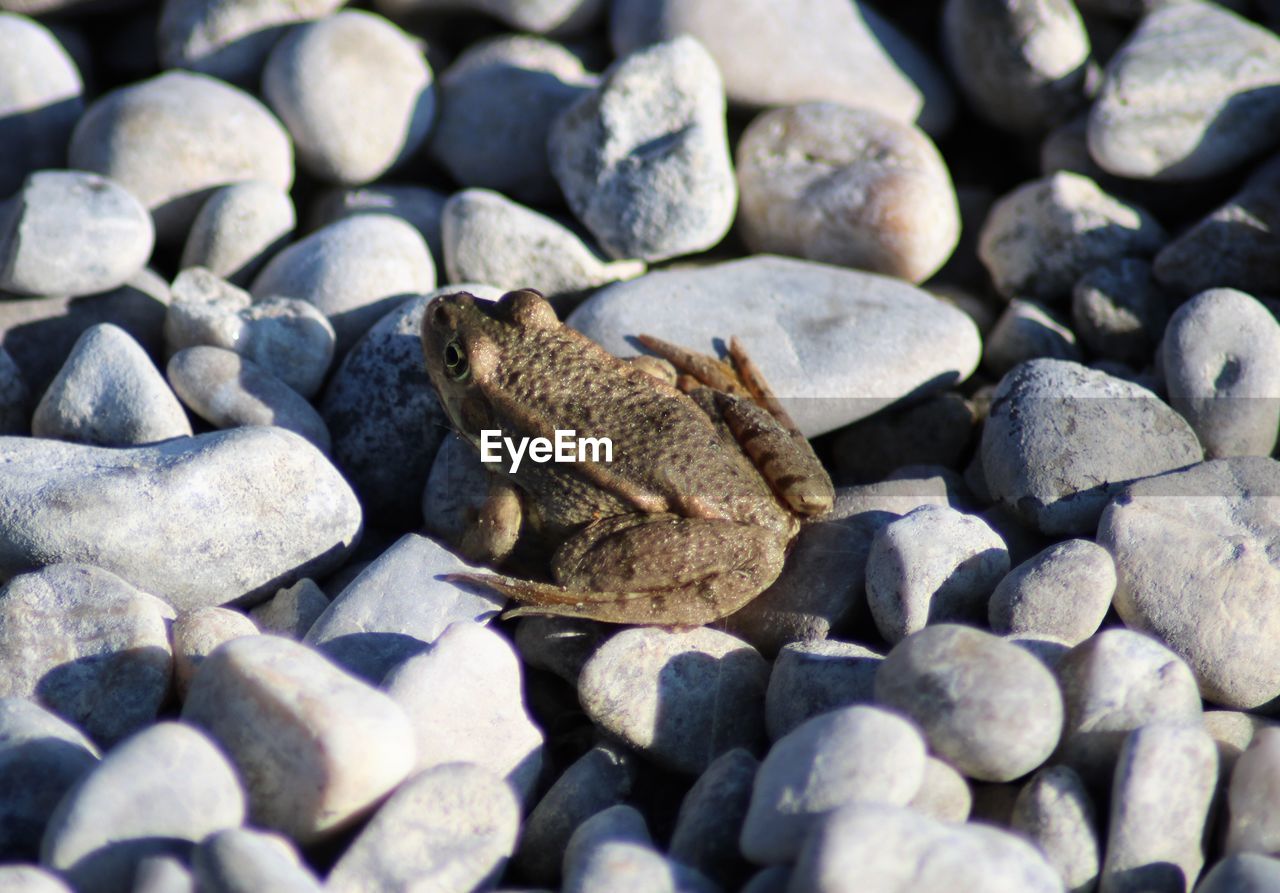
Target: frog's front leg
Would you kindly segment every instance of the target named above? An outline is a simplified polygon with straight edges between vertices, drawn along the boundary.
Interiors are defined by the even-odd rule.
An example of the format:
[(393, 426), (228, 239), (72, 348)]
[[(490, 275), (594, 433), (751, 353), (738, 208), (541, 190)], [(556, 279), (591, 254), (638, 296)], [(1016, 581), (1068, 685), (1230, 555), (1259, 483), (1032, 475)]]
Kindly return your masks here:
[(501, 563), (510, 555), (518, 540), (523, 513), (519, 489), (499, 476), (491, 474), (487, 496), (461, 538), (459, 549), (470, 562), (496, 565)]
[(593, 523), (563, 544), (552, 559), (552, 572), (559, 585), (488, 575), (456, 575), (450, 579), (461, 579), (493, 589), (526, 606), (503, 615), (548, 614), (588, 618), (606, 622), (682, 626), (703, 625), (733, 612), (769, 586), (783, 570), (787, 539), (766, 528), (724, 520), (687, 518), (669, 514), (616, 516)]

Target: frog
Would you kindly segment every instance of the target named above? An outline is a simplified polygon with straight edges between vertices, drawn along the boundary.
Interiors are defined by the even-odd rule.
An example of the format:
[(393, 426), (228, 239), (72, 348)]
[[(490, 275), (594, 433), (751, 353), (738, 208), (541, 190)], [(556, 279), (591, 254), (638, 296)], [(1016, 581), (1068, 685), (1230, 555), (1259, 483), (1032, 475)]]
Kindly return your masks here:
[(509, 437), (554, 439), (557, 429), (611, 441), (612, 456), (542, 463), (489, 461), (490, 488), (459, 546), (471, 562), (501, 567), (521, 537), (531, 532), (550, 554), (548, 581), (488, 573), (451, 574), (448, 579), (496, 592), (520, 605), (502, 616), (555, 615), (621, 624), (692, 627), (710, 624), (736, 611), (768, 588), (779, 576), (801, 525), (831, 512), (835, 496), (830, 476), (736, 338), (730, 340), (725, 360), (643, 334), (637, 339), (653, 356), (621, 359), (561, 321), (544, 295), (526, 287), (488, 302), (464, 291), (434, 297), (424, 311), (420, 335), (427, 374), (455, 431), (479, 450), (485, 430)]

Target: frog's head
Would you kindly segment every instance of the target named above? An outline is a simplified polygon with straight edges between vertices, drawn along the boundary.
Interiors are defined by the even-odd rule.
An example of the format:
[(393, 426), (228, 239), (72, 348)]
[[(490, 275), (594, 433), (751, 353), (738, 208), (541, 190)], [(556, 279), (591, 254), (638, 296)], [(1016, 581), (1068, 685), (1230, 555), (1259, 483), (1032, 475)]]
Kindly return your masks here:
[(429, 302), (423, 317), (421, 341), (428, 374), (454, 427), (467, 439), (478, 443), (481, 429), (491, 427), (491, 397), (500, 389), (504, 358), (516, 357), (522, 346), (534, 350), (528, 339), (532, 330), (561, 326), (553, 308), (538, 291), (523, 289), (506, 294), (497, 301), (486, 301), (464, 291), (440, 296)]

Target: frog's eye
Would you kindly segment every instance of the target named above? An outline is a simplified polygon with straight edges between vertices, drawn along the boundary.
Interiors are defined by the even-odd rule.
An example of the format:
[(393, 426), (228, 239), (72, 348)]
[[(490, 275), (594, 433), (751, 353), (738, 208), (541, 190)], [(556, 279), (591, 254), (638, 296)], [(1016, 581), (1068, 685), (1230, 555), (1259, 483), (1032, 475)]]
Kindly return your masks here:
[(455, 339), (447, 343), (443, 353), (444, 367), (448, 376), (455, 381), (463, 381), (468, 377), (470, 370), (466, 354), (459, 341)]

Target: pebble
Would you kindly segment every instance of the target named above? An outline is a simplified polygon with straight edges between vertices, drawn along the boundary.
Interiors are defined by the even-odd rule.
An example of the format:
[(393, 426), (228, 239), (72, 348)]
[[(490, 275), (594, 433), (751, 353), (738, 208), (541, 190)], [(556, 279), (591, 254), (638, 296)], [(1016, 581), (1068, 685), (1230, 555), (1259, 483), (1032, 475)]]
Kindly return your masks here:
[(379, 809), (334, 865), (324, 888), (331, 893), (363, 893), (370, 890), (477, 890), (487, 888), (499, 874), (514, 850), (520, 819), (519, 805), (509, 785), (488, 769), (466, 763), (447, 763), (419, 773), (406, 780)]
[(269, 52), (289, 27), (306, 21), (325, 17), (342, 5), (340, 0), (226, 0), (213, 4), (200, 0), (170, 0), (162, 6), (158, 24), (157, 49), (161, 67), (186, 69), (213, 76), (247, 89), (256, 88)]
[(868, 802), (904, 805), (917, 793), (923, 779), (925, 763), (925, 742), (914, 724), (880, 707), (857, 705), (841, 708), (806, 721), (774, 744), (757, 771), (740, 841), (743, 855), (756, 864), (780, 864), (795, 860), (807, 836), (824, 815), (850, 802)]
[(0, 438), (0, 501), (13, 513), (0, 530), (0, 574), (11, 575), (38, 564), (75, 561), (107, 569), (180, 610), (233, 602), (254, 603), (303, 576), (316, 576), (340, 565), (358, 540), (362, 519), (360, 506), (346, 482), (319, 452), (299, 436), (276, 428), (244, 428), (181, 439), (149, 447), (110, 449), (23, 438)]
[(1275, 448), (1280, 421), (1280, 323), (1264, 304), (1244, 292), (1226, 288), (1214, 288), (1199, 294), (1177, 308), (1170, 319), (1161, 346), (1164, 376), (1171, 405), (1190, 423), (1205, 448), (1206, 457), (1269, 456)]
[(1280, 888), (1280, 860), (1255, 854), (1239, 854), (1225, 857), (1206, 872), (1196, 889), (1196, 893), (1270, 893)]
[(968, 783), (962, 775), (948, 763), (931, 756), (926, 756), (924, 772), (919, 789), (907, 804), (913, 810), (940, 821), (958, 823), (966, 821), (970, 815), (973, 797)]
[(873, 620), (881, 636), (892, 645), (933, 623), (976, 621), (982, 617), (993, 588), (1009, 572), (1010, 556), (1002, 538), (979, 517), (941, 506), (923, 506), (881, 528), (872, 542), (866, 565), (866, 592)]
[(367, 813), (412, 771), (414, 755), (413, 733), (405, 714), (389, 697), (356, 679), (308, 647), (280, 637), (260, 635), (229, 640), (206, 657), (192, 683), (182, 711), (183, 719), (206, 730), (228, 754), (245, 781), (254, 825), (283, 832), (299, 844), (311, 843), (351, 825)]
[(948, 0), (943, 9), (941, 31), (943, 48), (957, 83), (971, 108), (992, 125), (1017, 134), (1037, 135), (1066, 119), (1086, 103), (1091, 45), (1084, 21), (1072, 0), (1052, 0), (1034, 5), (1008, 2), (989, 3), (979, 0)]
[[(43, 25), (33, 19), (7, 11), (0, 13), (0, 144), (6, 147), (0, 161), (0, 196), (10, 196), (31, 172), (63, 166), (68, 137), (84, 109), (82, 80), (76, 64), (55, 35)], [(24, 11), (20, 2), (16, 7), (6, 2), (6, 9)]]
[(563, 893), (714, 893), (718, 888), (692, 869), (665, 857), (654, 849), (643, 816), (631, 806), (619, 805), (605, 810), (585, 821), (573, 835), (565, 851)]
[(1001, 635), (1031, 635), (1051, 637), (1072, 646), (1084, 641), (1097, 631), (1110, 606), (1116, 585), (1115, 565), (1109, 553), (1091, 540), (1071, 539), (1052, 545), (1012, 570), (997, 585), (988, 604), (988, 617), (992, 631)]
[(1160, 338), (1168, 317), (1170, 298), (1153, 279), (1151, 263), (1138, 258), (1120, 258), (1092, 269), (1078, 279), (1072, 291), (1071, 313), (1073, 330), (1083, 345), (1100, 357), (1136, 365), (1145, 363)]
[(593, 24), (603, 5), (597, 0), (376, 0), (374, 6), (393, 18), (435, 11), (450, 11), (467, 10), (491, 16), (514, 30), (536, 33), (575, 33)]
[(136, 864), (132, 893), (196, 893), (195, 883), (184, 861), (174, 855), (162, 853), (144, 856)]
[(602, 743), (593, 747), (569, 766), (551, 786), (527, 817), (521, 829), (519, 847), (515, 859), (515, 868), (528, 882), (545, 886), (556, 886), (561, 874), (561, 858), (574, 831), (590, 817), (622, 802), (630, 794), (636, 774), (636, 761), (625, 749), (610, 743)]
[(1167, 239), (1159, 223), (1144, 209), (1108, 195), (1091, 178), (1068, 171), (1060, 171), (1020, 185), (994, 203), (980, 231), (978, 253), (998, 292), (1007, 297), (1022, 297), (1053, 304), (1067, 297), (1078, 279), (1094, 267), (1122, 257), (1153, 255)]
[(769, 739), (774, 742), (788, 734), (808, 719), (841, 707), (874, 701), (874, 678), (883, 656), (858, 643), (828, 639), (790, 643), (780, 649), (773, 665), (765, 698), (765, 718)]
[(444, 265), (441, 226), (441, 217), (448, 195), (433, 189), (419, 185), (380, 183), (357, 187), (334, 187), (322, 193), (312, 202), (310, 210), (310, 228), (315, 230), (348, 216), (367, 213), (392, 215), (400, 218), (417, 229), (431, 251), (436, 269), (443, 269)]
[(265, 890), (274, 893), (320, 893), (321, 885), (310, 869), (304, 866), (298, 853), (287, 839), (275, 834), (244, 828), (234, 828), (217, 832), (201, 841), (192, 854), (192, 866), (195, 882), (201, 893), (258, 893)]
[(1129, 626), (1151, 632), (1185, 660), (1195, 674), (1202, 697), (1221, 706), (1242, 709), (1257, 707), (1280, 694), (1280, 654), (1273, 646), (1279, 621), (1275, 545), (1280, 538), (1280, 521), (1274, 507), (1280, 490), (1280, 462), (1264, 457), (1240, 457), (1207, 462), (1187, 470), (1131, 485), (1103, 513), (1097, 540), (1115, 557), (1118, 581), (1114, 604), (1121, 619)]
[(1070, 651), (1055, 668), (1065, 703), (1066, 717), (1058, 760), (1076, 770), (1090, 786), (1106, 790), (1123, 740), (1133, 730), (1157, 722), (1198, 723), (1202, 713), (1199, 693), (1189, 667), (1175, 654), (1152, 637), (1125, 628), (1110, 628), (1094, 635)]
[[(0, 859), (6, 862), (37, 858), (42, 835), (49, 818), (58, 803), (77, 781), (98, 763), (99, 750), (76, 728), (32, 701), (22, 697), (0, 697), (0, 792)], [(0, 889), (11, 889), (0, 882)]]
[(1203, 845), (1209, 811), (1218, 777), (1216, 746), (1200, 724), (1151, 723), (1133, 731), (1125, 740), (1118, 759), (1112, 791), (1107, 846), (1099, 883), (1100, 893), (1138, 893), (1142, 891), (1185, 891), (1193, 887), (1204, 863)]
[(957, 507), (963, 503), (964, 484), (953, 471), (938, 469), (903, 469), (903, 477), (892, 473), (884, 479), (872, 483), (838, 487), (831, 517), (857, 522), (867, 522), (872, 528), (872, 534), (885, 524), (924, 505), (949, 506)]
[(579, 618), (544, 615), (529, 615), (518, 619), (514, 635), (515, 644), (523, 662), (529, 666), (551, 672), (576, 688), (579, 675), (582, 667), (598, 647), (613, 631), (610, 625)]
[(1038, 302), (1016, 298), (1012, 298), (986, 337), (983, 350), (983, 367), (995, 377), (1002, 376), (1020, 363), (1039, 358), (1059, 359), (1080, 362), (1083, 358), (1075, 333), (1046, 306)]
[(44, 170), (30, 175), (17, 193), (0, 207), (0, 289), (22, 295), (66, 295), (74, 297), (107, 291), (119, 287), (144, 268), (151, 254), (155, 236), (151, 218), (145, 207), (119, 183), (96, 174), (77, 171)]
[(736, 158), (741, 204), (738, 229), (751, 251), (784, 254), (868, 270), (918, 283), (933, 275), (953, 253), (959, 239), (960, 217), (955, 191), (945, 162), (930, 139), (918, 128), (873, 110), (826, 103), (813, 103), (770, 110), (753, 119), (738, 142)]
[(74, 344), (62, 368), (53, 379), (35, 409), (31, 422), (33, 436), (104, 446), (135, 446), (191, 436), (192, 428), (185, 411), (143, 347), (127, 331), (107, 322), (87, 328)]
[(0, 346), (0, 435), (21, 435), (29, 433), (31, 394), (21, 370), (13, 358), (4, 348)]
[(180, 614), (172, 625), (172, 638), (174, 657), (174, 680), (179, 699), (184, 701), (192, 680), (200, 666), (209, 654), (223, 643), (243, 636), (256, 635), (259, 631), (253, 621), (238, 611), (219, 607), (204, 607)]
[(54, 564), (10, 578), (0, 594), (0, 696), (33, 698), (99, 742), (109, 745), (153, 722), (168, 693), (173, 662), (166, 623), (174, 613), (162, 600), (139, 590), (109, 571), (87, 565)]
[[(478, 450), (454, 431), (450, 431), (441, 443), (433, 458), (425, 487), (422, 494), (422, 513), (427, 534), (451, 545), (458, 546), (486, 500), (490, 483), (490, 474), (480, 461)], [(518, 625), (523, 626), (526, 618), (522, 618)], [(542, 619), (551, 619), (550, 615), (544, 615)]]
[(968, 777), (981, 781), (1011, 781), (1042, 765), (1056, 747), (1063, 727), (1063, 696), (1054, 677), (1033, 655), (982, 630), (951, 624), (937, 624), (909, 636), (891, 650), (877, 673), (875, 688), (877, 702), (914, 720), (923, 730), (931, 750)]
[(416, 153), (425, 143), (434, 117), (436, 101), (431, 68), (412, 37), (386, 19), (362, 10), (346, 10), (291, 28), (269, 53), (262, 76), (262, 95), (287, 127), (296, 147), (299, 165), (323, 181), (355, 186), (378, 178)]
[(217, 428), (231, 428), (243, 426), (275, 426), (295, 432), (309, 441), (325, 455), (330, 451), (330, 436), (322, 418), (306, 399), (264, 368), (232, 350), (203, 345), (183, 349), (172, 357), (167, 366), (167, 377), (176, 394), (193, 412)]
[(645, 272), (645, 263), (635, 260), (608, 261), (564, 224), (486, 189), (466, 189), (451, 196), (442, 213), (442, 232), (446, 271), (451, 282), (482, 282), (507, 291), (533, 286), (549, 298), (580, 293), (614, 281), (634, 278)]
[(161, 853), (184, 854), (192, 844), (217, 831), (238, 826), (245, 820), (245, 796), (234, 768), (212, 740), (188, 724), (169, 721), (155, 724), (116, 746), (64, 797), (50, 819), (41, 847), (41, 863), (64, 876), (78, 893), (124, 893), (129, 890), (135, 866), (144, 857)]
[(287, 191), (293, 180), (293, 156), (289, 136), (273, 115), (255, 97), (219, 80), (190, 72), (174, 70), (110, 91), (98, 98), (78, 121), (68, 149), (70, 168), (100, 173), (120, 183), (151, 211), (159, 244), (181, 245), (190, 225), (211, 189), (242, 180), (258, 179)]
[(202, 267), (238, 286), (245, 287), (267, 260), (285, 246), (296, 227), (296, 211), (288, 193), (276, 185), (261, 181), (244, 181), (214, 190), (196, 214), (182, 251), (180, 268)]
[(725, 752), (711, 762), (682, 799), (667, 851), (671, 858), (729, 886), (731, 881), (741, 876), (745, 866), (739, 847), (739, 835), (749, 807), (754, 779), (761, 763), (747, 751), (739, 748)]
[(1268, 719), (1239, 711), (1229, 710), (1206, 710), (1202, 717), (1205, 728), (1215, 740), (1219, 755), (1220, 783), (1227, 781), (1234, 766), (1241, 754), (1248, 748), (1259, 731), (1274, 727), (1274, 722)]
[(282, 588), (269, 600), (251, 609), (249, 615), (253, 622), (262, 632), (280, 635), (300, 641), (330, 603), (323, 590), (312, 579), (304, 578), (291, 586)]
[(333, 222), (274, 255), (255, 278), (251, 291), (255, 300), (276, 296), (306, 299), (327, 315), (337, 335), (336, 355), (343, 356), (363, 333), (412, 295), (430, 291), (435, 285), (435, 267), (430, 254), (418, 231), (402, 219), (388, 214), (360, 214)]
[(630, 338), (642, 332), (712, 355), (727, 335), (738, 337), (802, 432), (810, 438), (866, 417), (908, 395), (922, 397), (963, 380), (975, 369), (982, 349), (976, 327), (965, 313), (906, 283), (877, 275), (795, 259), (761, 256), (715, 264), (696, 269), (659, 271), (599, 290), (568, 317), (568, 323), (619, 357), (638, 353)]
[(235, 350), (279, 379), (305, 398), (315, 395), (323, 382), (334, 354), (335, 340), (333, 329), (324, 314), (308, 301), (281, 297), (266, 297), (255, 302), (248, 293), (206, 269), (190, 268), (180, 273), (173, 283), (172, 298), (164, 325), (167, 353), (171, 355), (185, 348), (204, 345)]
[(1066, 889), (1072, 893), (1086, 893), (1093, 890), (1097, 882), (1101, 856), (1095, 807), (1082, 779), (1073, 769), (1064, 765), (1052, 765), (1039, 770), (1025, 785), (1019, 793), (1013, 809), (1010, 830), (1023, 835), (1037, 846), (1049, 863), (1061, 877)]
[(484, 622), (499, 613), (505, 600), (490, 591), (461, 586), (440, 578), (451, 573), (479, 571), (428, 538), (407, 532), (339, 593), (306, 633), (304, 641), (314, 646), (346, 669), (376, 684), (397, 664), (423, 651), (453, 623), (461, 621)]
[[(729, 101), (749, 109), (821, 101), (874, 110), (907, 123), (915, 123), (932, 135), (949, 128), (955, 114), (955, 100), (946, 78), (931, 59), (874, 8), (864, 3), (832, 0), (778, 2), (774, 0), (617, 0), (610, 9), (611, 46), (620, 55), (657, 41), (689, 33), (704, 43), (722, 72)], [(750, 27), (725, 27), (728, 22), (751, 23)]]
[(16, 364), (24, 378), (31, 394), (42, 394), (71, 351), (75, 342), (88, 328), (101, 323), (110, 323), (127, 331), (154, 356), (159, 356), (162, 344), (162, 329), (170, 297), (167, 283), (150, 270), (143, 270), (124, 286), (104, 294), (73, 299), (65, 296), (0, 301), (0, 343)]
[(678, 631), (656, 627), (627, 628), (606, 641), (584, 665), (577, 685), (581, 705), (593, 722), (630, 744), (664, 767), (688, 774), (700, 774), (717, 755), (739, 746), (755, 752), (764, 741), (763, 707), (770, 666), (746, 641), (707, 627)]
[(1166, 181), (1195, 180), (1226, 172), (1275, 145), (1280, 106), (1275, 90), (1280, 83), (1280, 39), (1271, 31), (1215, 4), (1166, 4), (1146, 15), (1108, 64), (1106, 74), (1090, 112), (1087, 137), (1091, 156), (1108, 172), (1125, 177)]
[(915, 893), (951, 893), (958, 890), (980, 890), (986, 893), (1061, 893), (1063, 886), (1055, 871), (1032, 844), (1016, 835), (988, 825), (943, 823), (902, 807), (878, 803), (853, 802), (830, 814), (808, 838), (793, 872), (788, 890), (792, 893), (865, 893), (869, 891), (911, 891)]
[(529, 148), (545, 146), (552, 123), (561, 112), (595, 85), (596, 78), (585, 70), (581, 59), (560, 44), (525, 34), (507, 34), (480, 41), (467, 48), (441, 76), (438, 83), (439, 108), (429, 147), (430, 153), (457, 182), (465, 186), (491, 189), (530, 204), (555, 203), (560, 195), (545, 152)]
[(896, 410), (886, 410), (852, 425), (837, 433), (832, 450), (835, 477), (862, 483), (882, 482), (896, 470), (905, 466), (929, 465), (950, 468), (959, 466), (967, 454), (976, 429), (977, 416), (974, 406), (957, 392), (945, 391)]
[(725, 236), (733, 221), (737, 192), (727, 140), (723, 84), (713, 58), (696, 39), (684, 36), (629, 53), (606, 71), (598, 88), (574, 102), (554, 121), (546, 144), (550, 166), (570, 208), (610, 257), (658, 261), (711, 248)]
[(1249, 852), (1267, 855), (1280, 851), (1280, 817), (1276, 816), (1273, 806), (1280, 788), (1280, 729), (1266, 728), (1257, 732), (1248, 748), (1238, 758), (1232, 771), (1228, 790), (1227, 817), (1224, 851), (1228, 854)]
[(519, 656), (508, 640), (493, 630), (474, 621), (454, 622), (438, 636), (428, 651), (409, 658), (389, 672), (381, 687), (403, 709), (413, 729), (416, 745), (415, 772), (452, 762), (471, 762), (507, 780), (525, 802), (531, 802), (543, 760), (543, 733), (527, 711), (523, 701), (523, 681)]
[(0, 888), (12, 893), (73, 893), (72, 889), (68, 886), (56, 875), (33, 865), (5, 864), (0, 866)]
[[(1202, 450), (1193, 430), (1179, 414), (1143, 387), (1069, 361), (1039, 359), (1015, 367), (999, 382), (983, 431), (980, 452), (985, 479), (992, 496), (1017, 513), (1023, 522), (1050, 536), (1092, 534), (1108, 501), (1129, 482), (1194, 464), (1202, 459)], [(1065, 440), (1062, 431), (1072, 432)]]

